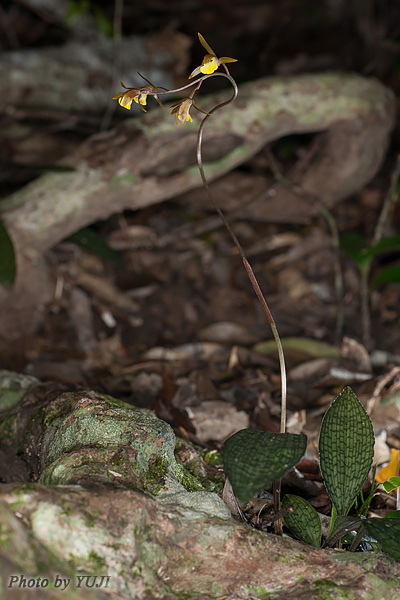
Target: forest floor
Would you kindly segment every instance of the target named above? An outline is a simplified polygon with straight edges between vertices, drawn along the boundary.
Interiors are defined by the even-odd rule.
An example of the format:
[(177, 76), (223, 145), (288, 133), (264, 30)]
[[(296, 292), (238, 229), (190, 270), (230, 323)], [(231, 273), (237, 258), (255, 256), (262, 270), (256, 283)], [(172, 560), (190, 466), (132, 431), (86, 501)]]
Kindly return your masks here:
[[(123, 212), (55, 246), (46, 254), (57, 286), (41, 327), (32, 335), (18, 338), (12, 357), (0, 356), (0, 364), (9, 369), (23, 371), (42, 380), (60, 381), (101, 391), (139, 407), (151, 408), (181, 436), (207, 449), (217, 449), (232, 432), (248, 426), (271, 431), (279, 431), (280, 403), (280, 374), (272, 334), (235, 249), (201, 189), (141, 210)], [(360, 267), (352, 260), (357, 244), (339, 255), (343, 284), (342, 300), (338, 299), (333, 266), (337, 256), (326, 221), (319, 216), (304, 220), (295, 218), (296, 208), (287, 203), (278, 219), (263, 213), (254, 201), (254, 189), (268, 195), (262, 187), (266, 171), (271, 176), (272, 155), (284, 174), (293, 179), (318, 143), (318, 134), (281, 138), (213, 185), (225, 209), (235, 208), (234, 229), (241, 241), (267, 299), (284, 343), (288, 372), (288, 431), (309, 435), (308, 460), (317, 459), (317, 438), (322, 415), (342, 387), (349, 384), (372, 416), (377, 439), (376, 460), (380, 465), (389, 460), (391, 448), (400, 450), (400, 285), (395, 275), (378, 278), (388, 266), (400, 268), (400, 250), (394, 247), (372, 259), (368, 290), (362, 290)], [(267, 2), (239, 3), (230, 9), (227, 2), (220, 2), (217, 9), (205, 2), (202, 10), (180, 11), (179, 4), (151, 1), (143, 11), (125, 7), (123, 33), (153, 39), (155, 32), (179, 31), (194, 38), (199, 28), (228, 55), (240, 58), (236, 72), (239, 82), (266, 75), (333, 70), (350, 70), (377, 77), (396, 92), (400, 92), (400, 40), (390, 8), (380, 14), (375, 2), (369, 3), (376, 15), (342, 7), (334, 10), (324, 3), (318, 15), (309, 16), (310, 2), (285, 1), (277, 7)], [(1, 159), (0, 204), (8, 195), (59, 163), (87, 137), (98, 132), (104, 115), (80, 116), (69, 130), (56, 131), (51, 116), (27, 109), (4, 112), (1, 116), (4, 129)], [(377, 175), (359, 192), (337, 204), (332, 211), (341, 238), (357, 233), (367, 248), (372, 242), (396, 167), (400, 130), (397, 122), (384, 164)], [(2, 53), (62, 45), (72, 33), (61, 15), (38, 8), (39, 3), (4, 3)], [(400, 208), (392, 202), (383, 237), (395, 236), (399, 232)], [(195, 43), (183, 58), (187, 65), (197, 64), (203, 55)], [(331, 506), (320, 487), (313, 503), (328, 515)], [(373, 507), (376, 514), (395, 505), (386, 495), (377, 498)], [(53, 163), (54, 144), (46, 147), (44, 134), (57, 132), (57, 152)], [(370, 333), (361, 317), (362, 301), (369, 305)], [(101, 19), (88, 11), (88, 37)], [(111, 117), (110, 128), (120, 123), (125, 116), (119, 109)], [(101, 14), (112, 22), (112, 3), (104, 3)], [(343, 324), (338, 331), (337, 321), (343, 301)], [(307, 474), (317, 481), (316, 472)], [(313, 468), (305, 463), (303, 472)]]

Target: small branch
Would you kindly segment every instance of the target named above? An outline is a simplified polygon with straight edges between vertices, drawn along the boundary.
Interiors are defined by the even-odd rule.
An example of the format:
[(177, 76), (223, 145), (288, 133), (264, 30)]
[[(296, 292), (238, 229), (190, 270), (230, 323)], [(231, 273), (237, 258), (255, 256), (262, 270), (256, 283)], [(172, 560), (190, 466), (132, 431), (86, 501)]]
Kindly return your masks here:
[(390, 187), (384, 201), (375, 230), (373, 240), (373, 245), (377, 244), (382, 239), (384, 230), (390, 215), (391, 211), (398, 200), (400, 195), (400, 186), (398, 189), (397, 184), (400, 177), (400, 153), (396, 159), (395, 167), (392, 173)]
[(279, 536), (283, 536), (283, 521), (282, 516), (283, 518), (281, 507), (281, 480), (273, 482), (272, 488), (274, 504), (274, 511), (276, 519), (274, 521), (274, 533)]
[(267, 148), (267, 153), (272, 173), (277, 181), (292, 191), (298, 196), (317, 209), (326, 222), (329, 229), (333, 249), (335, 257), (333, 262), (334, 274), (334, 284), (337, 302), (336, 330), (335, 331), (335, 343), (340, 343), (342, 335), (344, 320), (344, 313), (343, 298), (344, 294), (343, 277), (340, 261), (340, 254), (339, 231), (334, 217), (330, 210), (324, 205), (318, 197), (307, 192), (299, 185), (293, 182), (282, 173), (270, 148)]
[(369, 295), (368, 284), (371, 267), (371, 262), (361, 271), (360, 278), (361, 311), (362, 338), (364, 346), (367, 348), (371, 345), (371, 322), (369, 306)]
[[(400, 195), (400, 190), (397, 185), (400, 175), (400, 153), (396, 160), (395, 166), (392, 172), (390, 186), (384, 200), (380, 214), (376, 225), (372, 242), (372, 246), (376, 245), (382, 239), (390, 214)], [(363, 342), (366, 347), (369, 347), (371, 343), (371, 320), (369, 302), (369, 293), (368, 286), (372, 264), (372, 260), (370, 260), (361, 273), (361, 303), (362, 325), (362, 332)]]

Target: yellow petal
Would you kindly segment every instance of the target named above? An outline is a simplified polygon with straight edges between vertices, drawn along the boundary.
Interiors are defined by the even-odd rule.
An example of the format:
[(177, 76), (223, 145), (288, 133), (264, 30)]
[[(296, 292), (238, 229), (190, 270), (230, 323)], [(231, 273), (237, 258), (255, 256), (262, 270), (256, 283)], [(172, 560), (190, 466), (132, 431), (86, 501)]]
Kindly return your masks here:
[(111, 99), (115, 100), (113, 99), (118, 99), (124, 96), (126, 92), (121, 92), (119, 93), (112, 97), (114, 98)]
[(120, 97), (118, 101), (120, 105), (128, 110), (131, 108), (132, 100), (133, 99), (128, 97), (124, 94)]
[(186, 119), (184, 114), (178, 116), (178, 118), (181, 122), (183, 126), (184, 126), (186, 122), (193, 122), (193, 120), (189, 113), (187, 113), (186, 117)]
[(384, 467), (378, 471), (375, 478), (378, 483), (382, 483), (388, 480), (390, 477), (399, 475), (400, 455), (400, 450), (395, 449), (391, 448), (391, 457), (390, 461), (387, 466)]
[(148, 112), (143, 108), (143, 105), (146, 105), (147, 95), (148, 94), (143, 93), (139, 96), (140, 95), (137, 95), (133, 98), (135, 102), (139, 104), (141, 108), (144, 112)]
[(198, 32), (198, 37), (200, 42), (205, 49), (206, 49), (209, 54), (214, 55), (216, 54), (208, 44), (203, 36), (199, 33)]

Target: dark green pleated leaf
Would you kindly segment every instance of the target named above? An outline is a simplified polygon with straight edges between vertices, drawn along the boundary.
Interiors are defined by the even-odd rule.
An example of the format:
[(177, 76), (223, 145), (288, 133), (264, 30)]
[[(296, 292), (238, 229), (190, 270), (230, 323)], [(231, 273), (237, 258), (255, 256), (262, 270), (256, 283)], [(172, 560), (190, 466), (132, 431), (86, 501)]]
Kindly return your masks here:
[(346, 515), (357, 497), (368, 474), (372, 464), (374, 449), (374, 433), (372, 423), (366, 411), (350, 388), (346, 387), (333, 402), (325, 415), (321, 426), (319, 443), (320, 465), (326, 488), (338, 515)]
[(321, 520), (316, 510), (311, 505), (311, 504), (301, 497), (293, 495), (286, 494), (282, 502), (282, 508), (287, 508), (292, 507), (295, 511), (284, 517), (285, 523), (295, 537), (307, 544), (320, 548), (321, 538)]
[(269, 487), (273, 481), (280, 479), (295, 465), (299, 462), (306, 450), (307, 438), (304, 434), (299, 435), (264, 432), (251, 428), (247, 428), (236, 433), (227, 440), (222, 447), (221, 454), (224, 471), (232, 486), (235, 495), (241, 502), (246, 502), (256, 495), (261, 489)]
[(13, 244), (3, 223), (0, 220), (0, 283), (9, 288), (13, 285), (16, 273), (16, 264)]
[(400, 520), (394, 519), (388, 519), (370, 518), (365, 521), (368, 533), (378, 541), (382, 545), (382, 550), (398, 561), (400, 561)]

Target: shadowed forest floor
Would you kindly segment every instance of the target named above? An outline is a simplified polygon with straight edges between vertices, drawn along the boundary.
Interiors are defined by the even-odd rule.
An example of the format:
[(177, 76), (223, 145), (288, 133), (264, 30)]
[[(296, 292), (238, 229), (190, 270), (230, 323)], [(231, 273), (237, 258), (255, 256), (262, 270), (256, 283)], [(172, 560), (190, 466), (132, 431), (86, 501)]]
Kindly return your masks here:
[[(126, 211), (64, 240), (45, 255), (56, 283), (53, 301), (47, 306), (44, 322), (33, 335), (18, 337), (11, 353), (0, 356), (1, 366), (47, 380), (60, 381), (105, 392), (139, 407), (151, 408), (181, 436), (209, 449), (217, 448), (235, 430), (249, 426), (272, 431), (279, 431), (280, 381), (277, 357), (269, 328), (238, 256), (201, 188), (163, 203), (135, 211)], [(293, 182), (313, 160), (321, 142), (321, 133), (284, 137), (260, 151), (253, 158), (212, 185), (222, 209), (227, 212), (264, 291), (284, 343), (288, 368), (289, 432), (306, 432), (310, 441), (303, 472), (318, 481), (312, 460), (317, 458), (316, 442), (321, 418), (328, 405), (344, 385), (350, 385), (371, 415), (378, 440), (376, 458), (381, 465), (390, 458), (390, 448), (400, 449), (400, 331), (399, 322), (400, 288), (398, 272), (367, 289), (371, 329), (368, 340), (361, 317), (362, 292), (360, 270), (350, 256), (358, 247), (354, 239), (349, 252), (339, 252), (343, 283), (343, 327), (337, 337), (338, 296), (335, 287), (335, 252), (327, 224), (323, 216), (300, 217), (293, 197), (266, 215), (262, 202), (274, 196), (275, 167)], [(139, 36), (155, 63), (172, 41), (174, 85), (182, 85), (189, 71), (203, 60), (196, 32), (201, 31), (217, 52), (240, 59), (233, 71), (238, 83), (269, 75), (291, 75), (329, 70), (354, 71), (377, 78), (396, 93), (400, 92), (400, 14), (395, 2), (341, 3), (303, 1), (228, 3), (199, 2), (191, 11), (179, 1), (150, 0), (143, 9), (127, 3), (123, 7), (122, 36)], [(43, 173), (63, 166), (63, 159), (104, 126), (115, 127), (129, 115), (115, 104), (92, 112), (58, 106), (63, 115), (46, 108), (12, 105), (2, 108), (0, 138), (0, 210), (9, 195)], [(95, 3), (87, 10), (77, 1), (44, 8), (39, 1), (5, 2), (1, 17), (2, 36), (0, 64), (9, 53), (63, 45), (71, 40), (90, 41), (112, 24), (114, 6), (111, 2)], [(368, 248), (374, 236), (384, 202), (389, 192), (399, 146), (398, 121), (382, 168), (366, 186), (331, 209), (340, 235), (359, 234)], [(389, 265), (400, 270), (400, 249), (394, 247), (372, 260), (369, 284)], [(399, 234), (400, 211), (393, 201), (383, 237)], [(314, 505), (327, 514), (331, 511), (324, 489), (315, 487)], [(393, 506), (394, 499), (379, 495), (373, 508), (377, 514)], [(66, 12), (75, 13), (68, 21)]]

